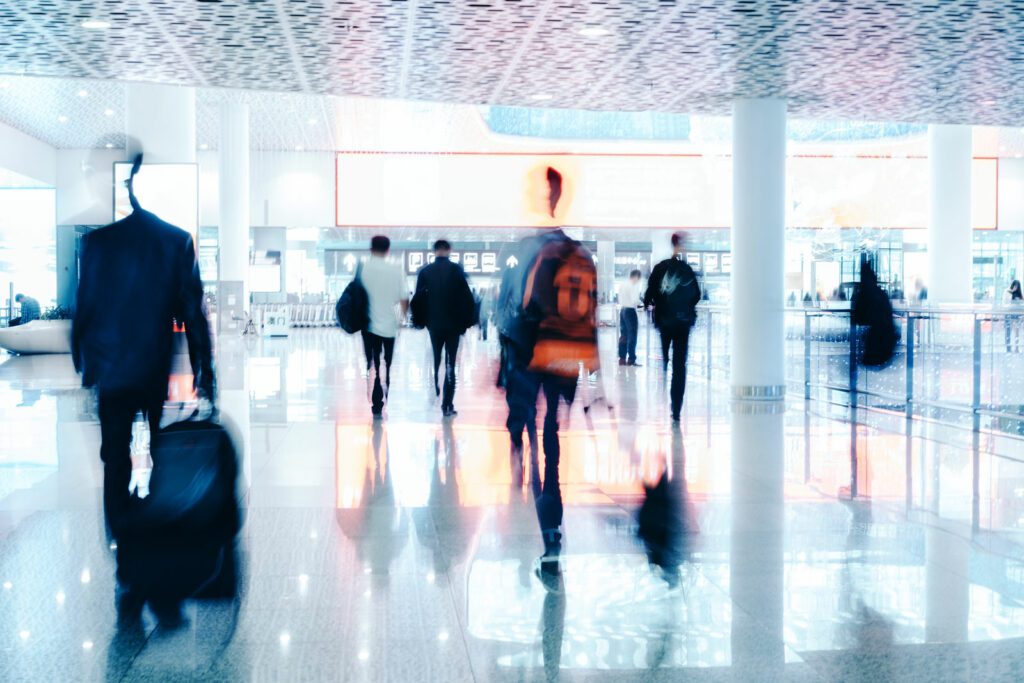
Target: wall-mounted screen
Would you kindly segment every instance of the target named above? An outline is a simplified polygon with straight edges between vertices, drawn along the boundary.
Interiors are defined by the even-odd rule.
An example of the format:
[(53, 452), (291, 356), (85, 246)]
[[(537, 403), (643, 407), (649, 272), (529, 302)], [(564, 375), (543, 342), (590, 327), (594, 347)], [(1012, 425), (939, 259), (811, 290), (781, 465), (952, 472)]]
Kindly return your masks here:
[[(337, 155), (337, 222), (338, 226), (527, 227), (551, 225), (630, 228), (728, 228), (732, 221), (732, 157), (725, 155), (470, 153), (378, 153), (344, 152)], [(925, 228), (928, 216), (928, 159), (885, 157), (794, 156), (787, 159), (787, 226), (798, 228), (854, 227), (889, 228)], [(997, 195), (998, 161), (979, 157), (972, 164), (972, 226), (981, 230), (997, 227)], [(544, 173), (549, 166), (558, 170), (564, 178), (563, 196), (554, 218), (545, 214), (548, 199)]]
[[(141, 206), (163, 220), (189, 232), (196, 238), (199, 220), (198, 165), (194, 163), (162, 163), (148, 164), (144, 163), (136, 176), (134, 183), (135, 194)], [(131, 214), (132, 210), (125, 182), (129, 176), (132, 164), (127, 162), (114, 163), (114, 221), (119, 220)]]

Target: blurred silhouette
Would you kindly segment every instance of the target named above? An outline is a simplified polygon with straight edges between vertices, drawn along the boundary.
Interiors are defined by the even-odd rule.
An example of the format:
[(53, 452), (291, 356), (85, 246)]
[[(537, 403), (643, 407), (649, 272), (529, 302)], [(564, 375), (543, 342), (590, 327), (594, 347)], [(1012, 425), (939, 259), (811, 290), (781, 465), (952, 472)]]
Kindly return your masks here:
[(698, 530), (695, 512), (689, 497), (685, 475), (685, 454), (681, 429), (677, 426), (672, 429), (671, 460), (667, 461), (656, 483), (652, 486), (645, 484), (645, 498), (638, 513), (638, 536), (645, 546), (650, 564), (659, 570), (662, 577), (671, 588), (678, 588), (680, 581), (680, 565), (690, 557)]
[(677, 232), (672, 235), (673, 256), (658, 263), (652, 271), (644, 298), (644, 305), (654, 307), (654, 323), (660, 334), (662, 351), (663, 369), (667, 371), (671, 348), (672, 374), (670, 392), (672, 419), (677, 423), (680, 419), (686, 384), (686, 364), (690, 331), (696, 320), (696, 307), (701, 299), (701, 290), (696, 275), (691, 267), (682, 257), (685, 246), (685, 233)]
[[(597, 366), (596, 325), (596, 274), (591, 256), (581, 245), (558, 229), (546, 231), (520, 241), (515, 258), (521, 267), (509, 267), (504, 276), (499, 301), (499, 327), (503, 350), (503, 378), (509, 410), (507, 425), (510, 434), (513, 463), (523, 458), (523, 429), (535, 424), (538, 391), (543, 390), (546, 407), (543, 436), (544, 463), (544, 488), (535, 480), (535, 500), (545, 548), (540, 568), (556, 562), (561, 550), (562, 501), (558, 486), (558, 467), (560, 455), (558, 413), (562, 399), (570, 406), (575, 397), (581, 362), (589, 371)], [(546, 171), (548, 207), (551, 217), (555, 218), (562, 193), (562, 176), (555, 168)], [(531, 458), (536, 457), (536, 448), (531, 448)], [(531, 446), (535, 438), (531, 432)]]
[[(1020, 314), (1005, 314), (1004, 321), (1005, 344), (1007, 353), (1014, 352), (1019, 352), (1020, 348), (1021, 326), (1021, 319)], [(1021, 285), (1019, 280), (1013, 279), (1006, 293), (1007, 305), (1011, 307), (1021, 306), (1024, 302), (1024, 293), (1022, 293)]]
[(639, 323), (637, 308), (642, 306), (640, 286), (641, 271), (634, 269), (630, 274), (628, 282), (622, 285), (619, 295), (620, 312), (619, 319), (620, 336), (618, 352), (619, 364), (637, 366), (636, 357), (636, 351)]
[(877, 277), (865, 254), (862, 254), (860, 278), (860, 284), (854, 295), (851, 307), (851, 314), (854, 324), (868, 328), (862, 334), (860, 362), (868, 367), (881, 367), (887, 365), (893, 358), (899, 338), (899, 333), (894, 322), (892, 304), (888, 297), (878, 284)]
[(450, 417), (456, 415), (453, 403), (456, 380), (456, 359), (461, 336), (469, 328), (477, 322), (476, 305), (462, 267), (450, 260), (451, 244), (445, 240), (437, 240), (434, 245), (435, 261), (420, 269), (412, 305), (415, 326), (428, 328), (433, 354), (435, 395), (442, 396), (439, 384), (439, 369), (443, 351), (445, 366), (445, 375), (441, 408), (444, 416)]
[[(390, 370), (393, 358), (395, 342), (399, 327), (399, 318), (396, 314), (396, 306), (400, 307), (401, 319), (405, 318), (409, 302), (404, 276), (400, 268), (387, 260), (390, 250), (390, 240), (384, 236), (376, 236), (371, 239), (370, 257), (361, 267), (360, 278), (369, 298), (369, 318), (367, 329), (362, 331), (367, 370), (372, 376), (371, 408), (375, 419), (381, 419), (390, 384)], [(381, 383), (380, 370), (382, 356), (385, 367), (385, 380)]]
[(18, 293), (15, 297), (15, 302), (19, 304), (20, 316), (10, 319), (9, 326), (13, 327), (19, 325), (26, 324), (40, 318), (41, 312), (40, 306), (37, 300), (22, 293)]

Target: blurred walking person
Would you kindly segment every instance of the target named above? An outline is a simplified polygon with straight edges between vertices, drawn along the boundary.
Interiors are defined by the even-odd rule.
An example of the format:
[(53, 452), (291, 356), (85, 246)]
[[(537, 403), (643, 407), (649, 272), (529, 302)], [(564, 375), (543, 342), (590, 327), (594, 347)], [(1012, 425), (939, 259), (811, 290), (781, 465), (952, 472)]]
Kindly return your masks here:
[(184, 324), (196, 390), (201, 398), (214, 399), (214, 376), (210, 335), (194, 241), (189, 233), (167, 223), (139, 207), (130, 216), (84, 236), (78, 290), (72, 328), (72, 359), (83, 378), (83, 385), (97, 389), (101, 439), (100, 455), (104, 465), (104, 509), (109, 529), (116, 539), (127, 524), (131, 470), (130, 446), (135, 415), (141, 411), (150, 423), (151, 453), (158, 434), (171, 371), (175, 322)]
[(671, 236), (673, 255), (657, 264), (652, 271), (644, 298), (644, 306), (653, 306), (654, 323), (660, 334), (663, 364), (663, 369), (667, 371), (671, 351), (672, 376), (670, 390), (670, 400), (672, 419), (675, 423), (680, 421), (686, 383), (686, 364), (690, 331), (696, 320), (696, 306), (701, 300), (701, 291), (695, 272), (682, 257), (685, 246), (685, 233), (677, 232)]
[[(1005, 343), (1007, 353), (1015, 352), (1019, 352), (1020, 348), (1021, 326), (1021, 318), (1019, 313), (1007, 313), (1004, 317)], [(1019, 280), (1014, 279), (1006, 291), (1007, 307), (1019, 307), (1024, 304), (1024, 297)]]
[[(369, 305), (369, 317), (367, 329), (362, 332), (367, 372), (372, 374), (371, 408), (374, 419), (382, 419), (390, 383), (390, 370), (393, 359), (395, 342), (398, 332), (400, 319), (404, 319), (409, 305), (409, 297), (403, 273), (399, 266), (388, 261), (390, 250), (390, 240), (385, 236), (376, 236), (371, 239), (370, 258), (363, 264), (360, 274), (361, 281), (367, 293)], [(384, 382), (381, 381), (381, 360), (384, 364)]]
[(640, 282), (642, 271), (634, 269), (630, 274), (629, 280), (620, 287), (619, 298), (620, 311), (619, 318), (620, 332), (618, 353), (619, 365), (639, 366), (636, 360), (636, 352), (639, 322), (637, 308), (642, 306)]
[[(429, 333), (433, 354), (435, 395), (442, 396), (441, 410), (444, 417), (453, 417), (458, 413), (454, 408), (454, 396), (456, 384), (456, 361), (461, 336), (475, 323), (477, 316), (476, 303), (462, 267), (450, 260), (451, 244), (441, 238), (434, 243), (435, 260), (421, 269), (418, 274), (413, 303), (414, 316), (419, 318), (421, 310), (425, 320), (414, 321), (418, 325), (425, 325)], [(442, 395), (439, 371), (443, 354), (445, 370)]]

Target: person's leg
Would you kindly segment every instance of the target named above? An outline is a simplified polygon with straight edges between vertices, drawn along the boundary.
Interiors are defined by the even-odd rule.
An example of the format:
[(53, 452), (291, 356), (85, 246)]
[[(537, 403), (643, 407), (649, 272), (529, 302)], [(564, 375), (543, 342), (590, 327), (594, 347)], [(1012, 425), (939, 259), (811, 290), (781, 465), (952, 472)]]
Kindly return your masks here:
[(558, 412), (563, 394), (563, 383), (560, 378), (545, 376), (542, 380), (546, 406), (543, 438), (544, 462), (544, 471), (543, 492), (536, 502), (538, 517), (545, 546), (545, 554), (557, 554), (561, 549), (561, 527), (563, 515), (563, 509), (559, 478), (559, 468), (560, 454)]
[(686, 365), (690, 327), (686, 326), (672, 334), (673, 347), (673, 354), (672, 359), (673, 373), (670, 392), (671, 398), (672, 415), (674, 420), (678, 420), (681, 413), (686, 384)]
[(373, 387), (371, 397), (371, 404), (373, 415), (379, 415), (383, 412), (384, 394), (380, 376), (381, 355), (383, 338), (371, 333), (367, 333), (371, 364), (370, 372), (373, 374)]
[(360, 333), (362, 340), (367, 373), (369, 373), (371, 368), (373, 355), (373, 347), (371, 337), (372, 336), (370, 332), (364, 330)]
[(662, 357), (663, 371), (667, 371), (670, 358), (669, 353), (672, 340), (672, 336), (667, 330), (659, 330), (660, 336), (662, 352)]
[(636, 309), (628, 309), (626, 312), (627, 331), (626, 348), (627, 364), (636, 364), (636, 351), (638, 336), (638, 315)]
[(384, 394), (386, 399), (389, 394), (390, 388), (390, 370), (392, 366), (396, 337), (381, 337), (381, 345), (383, 354), (385, 370)]
[(445, 372), (444, 395), (442, 407), (446, 407), (450, 410), (455, 409), (453, 404), (456, 381), (456, 365), (458, 348), (461, 336), (456, 332), (451, 332), (444, 341), (445, 353)]
[(135, 398), (126, 395), (100, 394), (98, 407), (101, 435), (100, 457), (104, 465), (104, 490), (103, 494), (105, 518), (109, 529), (115, 539), (119, 537), (124, 529), (128, 520), (128, 510), (130, 499), (128, 488), (132, 467), (130, 452), (133, 422), (139, 407)]
[(428, 329), (428, 333), (432, 349), (433, 357), (434, 381), (435, 395), (439, 397), (441, 393), (439, 381), (439, 369), (442, 356), (442, 349), (444, 341), (444, 337), (436, 330), (432, 330)]
[(627, 309), (624, 308), (620, 310), (619, 321), (618, 357), (621, 364), (626, 362), (627, 356), (627, 348), (628, 344), (627, 335), (627, 324), (626, 317)]

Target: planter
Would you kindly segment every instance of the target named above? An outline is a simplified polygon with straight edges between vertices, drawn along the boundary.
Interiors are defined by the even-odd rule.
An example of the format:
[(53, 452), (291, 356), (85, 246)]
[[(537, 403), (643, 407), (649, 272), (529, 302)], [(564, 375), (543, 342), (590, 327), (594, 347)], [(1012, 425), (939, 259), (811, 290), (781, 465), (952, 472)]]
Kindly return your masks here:
[(20, 326), (0, 328), (0, 347), (16, 354), (66, 354), (71, 352), (71, 320), (57, 320), (45, 321), (37, 320)]

